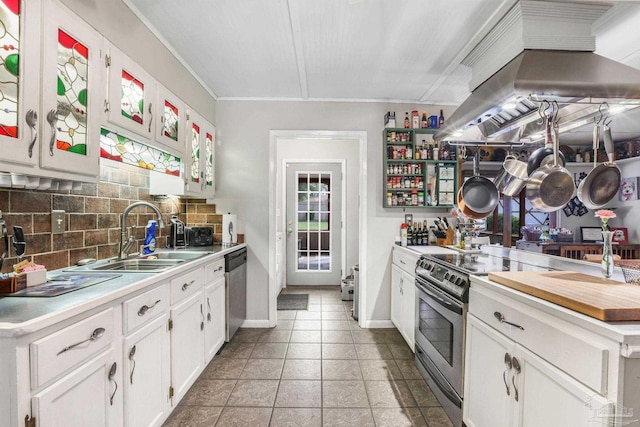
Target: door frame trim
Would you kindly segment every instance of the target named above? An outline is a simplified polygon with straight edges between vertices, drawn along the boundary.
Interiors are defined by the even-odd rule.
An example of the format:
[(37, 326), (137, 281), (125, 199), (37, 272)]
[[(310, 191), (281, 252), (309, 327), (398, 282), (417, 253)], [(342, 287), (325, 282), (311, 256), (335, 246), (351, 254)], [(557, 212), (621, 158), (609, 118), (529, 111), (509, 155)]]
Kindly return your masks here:
[[(359, 312), (359, 324), (362, 328), (367, 323), (367, 300), (365, 293), (366, 286), (361, 285), (366, 283), (367, 273), (366, 269), (367, 251), (367, 147), (367, 131), (361, 131), (280, 130), (279, 130), (271, 130), (270, 134), (269, 155), (269, 188), (274, 189), (277, 185), (277, 175), (280, 171), (277, 159), (277, 143), (279, 139), (329, 139), (352, 140), (359, 144), (359, 206), (358, 210), (359, 224), (359, 245), (360, 285)], [(276, 220), (277, 208), (276, 192), (272, 191), (269, 195), (269, 237), (268, 241), (269, 263), (268, 267), (269, 281), (269, 317), (268, 322), (270, 327), (274, 327), (277, 322), (277, 296), (279, 292), (277, 288), (276, 255), (278, 236)]]
[(280, 208), (282, 213), (281, 218), (281, 225), (284, 232), (285, 249), (284, 254), (284, 279), (286, 284), (287, 272), (286, 264), (287, 260), (287, 241), (286, 230), (287, 226), (286, 221), (287, 207), (286, 198), (287, 200), (286, 186), (287, 182), (285, 173), (287, 165), (292, 164), (339, 164), (341, 176), (341, 218), (340, 237), (341, 253), (340, 266), (341, 270), (340, 279), (347, 270), (346, 263), (346, 191), (346, 159), (293, 159), (283, 158), (281, 168), (282, 173), (281, 186), (282, 195)]

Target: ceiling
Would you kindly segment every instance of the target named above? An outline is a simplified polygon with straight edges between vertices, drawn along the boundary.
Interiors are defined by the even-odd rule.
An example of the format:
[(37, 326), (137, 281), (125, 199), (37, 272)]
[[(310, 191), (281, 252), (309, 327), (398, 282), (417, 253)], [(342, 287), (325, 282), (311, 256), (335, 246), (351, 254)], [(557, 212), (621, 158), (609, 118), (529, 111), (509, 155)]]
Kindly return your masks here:
[[(192, 0), (185, 2), (170, 0), (123, 0), (196, 76), (216, 99), (320, 100), (402, 102), (421, 104), (459, 105), (468, 95), (471, 70), (460, 64), (466, 56), (512, 6), (515, 0), (273, 0)], [(640, 2), (596, 2), (611, 4), (612, 8), (594, 24), (593, 29), (599, 54), (640, 69)], [(616, 139), (640, 135), (640, 112), (628, 119), (633, 129), (622, 128)]]

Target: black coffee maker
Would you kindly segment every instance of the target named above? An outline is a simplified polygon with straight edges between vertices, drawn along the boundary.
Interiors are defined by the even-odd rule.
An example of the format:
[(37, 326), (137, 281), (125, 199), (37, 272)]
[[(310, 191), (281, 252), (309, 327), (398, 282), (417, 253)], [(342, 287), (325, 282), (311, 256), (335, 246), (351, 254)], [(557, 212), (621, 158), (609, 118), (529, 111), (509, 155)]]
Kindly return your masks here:
[(169, 246), (175, 248), (183, 248), (187, 246), (186, 237), (186, 230), (185, 223), (180, 220), (176, 215), (172, 215), (171, 220), (170, 218), (171, 228), (169, 242)]

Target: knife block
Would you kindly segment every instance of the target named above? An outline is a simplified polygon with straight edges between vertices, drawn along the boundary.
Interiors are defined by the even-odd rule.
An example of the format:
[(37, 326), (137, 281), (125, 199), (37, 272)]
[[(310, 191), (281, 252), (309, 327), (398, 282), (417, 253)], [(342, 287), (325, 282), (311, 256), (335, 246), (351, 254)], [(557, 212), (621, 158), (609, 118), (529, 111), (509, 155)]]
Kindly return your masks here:
[(26, 288), (27, 284), (27, 279), (25, 275), (20, 275), (12, 277), (5, 279), (0, 279), (0, 293), (4, 294), (13, 293)]
[(448, 246), (453, 245), (454, 241), (454, 233), (453, 228), (449, 227), (445, 232), (446, 237), (442, 238), (437, 238), (435, 243), (439, 246)]

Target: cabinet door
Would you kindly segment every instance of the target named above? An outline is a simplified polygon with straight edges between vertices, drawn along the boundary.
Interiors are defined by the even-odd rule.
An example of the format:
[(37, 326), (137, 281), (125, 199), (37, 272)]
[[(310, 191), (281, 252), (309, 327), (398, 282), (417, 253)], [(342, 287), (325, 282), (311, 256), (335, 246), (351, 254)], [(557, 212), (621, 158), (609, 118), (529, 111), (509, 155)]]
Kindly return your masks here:
[(202, 169), (204, 172), (204, 181), (202, 182), (201, 189), (202, 196), (208, 198), (213, 198), (215, 194), (215, 127), (209, 123), (205, 122), (201, 148), (202, 147), (203, 152), (200, 160)]
[(411, 349), (411, 350), (415, 352), (415, 313), (416, 308), (415, 291), (415, 277), (412, 276), (404, 271), (402, 271), (402, 291), (401, 295), (402, 299), (401, 322), (403, 327), (401, 331), (405, 340)]
[(38, 427), (99, 427), (118, 426), (122, 424), (122, 394), (121, 367), (113, 349), (82, 366), (33, 397), (33, 404), (34, 416), (38, 421)]
[[(468, 315), (467, 322), (463, 410), (463, 420), (468, 427), (513, 427), (512, 420), (514, 408), (514, 399), (513, 372), (505, 362), (505, 358), (513, 357), (515, 349), (515, 343), (482, 322), (472, 315)], [(552, 422), (550, 425), (561, 425)]]
[(614, 425), (614, 406), (603, 397), (565, 373), (524, 348), (518, 347), (516, 358), (519, 362), (521, 371), (516, 378), (520, 396), (519, 401), (516, 426), (528, 427), (549, 426), (559, 426), (576, 427), (587, 426), (602, 427)]
[(175, 306), (171, 311), (171, 317), (173, 326), (171, 332), (171, 381), (174, 392), (172, 404), (179, 402), (199, 375), (204, 363), (204, 342), (203, 333), (205, 319), (202, 292), (200, 291)]
[(187, 127), (187, 139), (185, 157), (185, 176), (186, 188), (188, 193), (201, 193), (203, 188), (203, 184), (205, 180), (205, 173), (201, 159), (204, 155), (202, 148), (202, 141), (206, 132), (205, 129), (205, 120), (190, 108), (187, 113)]
[(0, 150), (2, 154), (0, 162), (16, 166), (10, 169), (26, 173), (37, 164), (38, 157), (37, 144), (38, 120), (43, 118), (39, 117), (40, 43), (41, 2), (20, 0), (11, 2), (0, 2), (0, 22), (3, 28), (0, 38), (0, 46), (5, 46), (0, 51), (0, 59), (3, 65), (0, 70)]
[(100, 111), (102, 96), (102, 36), (91, 27), (63, 6), (48, 0), (44, 4), (43, 40), (42, 69), (42, 109), (40, 141), (40, 167), (97, 178), (99, 161), (99, 137)]
[(402, 300), (401, 289), (403, 285), (403, 279), (402, 270), (397, 266), (392, 264), (391, 281), (391, 315), (390, 313), (391, 320), (398, 330), (402, 332), (402, 323), (400, 319), (402, 308)]
[(122, 128), (133, 132), (149, 140), (153, 139), (156, 121), (159, 121), (154, 104), (154, 98), (156, 94), (155, 82), (146, 72), (131, 59), (114, 46), (107, 43), (109, 61), (108, 72), (108, 98), (106, 106), (106, 110), (108, 121)]
[(170, 372), (169, 332), (167, 327), (168, 315), (164, 314), (127, 338), (124, 344), (124, 400), (125, 426), (136, 427), (160, 426), (170, 408), (169, 402)]
[(224, 342), (225, 336), (225, 280), (224, 276), (205, 288), (205, 310), (206, 314), (205, 329), (205, 364), (211, 361)]
[(158, 88), (156, 106), (156, 115), (160, 118), (156, 122), (156, 141), (171, 152), (181, 158), (183, 157), (185, 149), (185, 131), (186, 113), (184, 103), (175, 95), (158, 83)]

